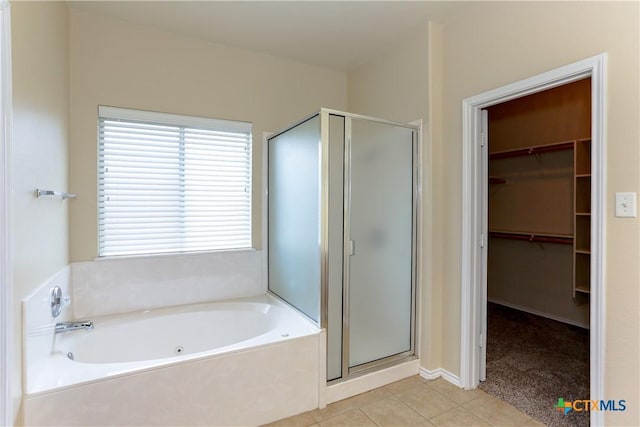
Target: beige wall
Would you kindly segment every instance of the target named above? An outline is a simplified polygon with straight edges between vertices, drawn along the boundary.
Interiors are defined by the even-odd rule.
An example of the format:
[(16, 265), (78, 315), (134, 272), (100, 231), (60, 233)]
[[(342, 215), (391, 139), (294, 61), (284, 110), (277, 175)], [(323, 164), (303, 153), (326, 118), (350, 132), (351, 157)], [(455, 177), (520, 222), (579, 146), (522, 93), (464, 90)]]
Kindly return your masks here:
[(372, 61), (349, 73), (348, 78), (348, 104), (349, 112), (361, 114), (403, 122), (427, 118), (428, 110), (428, 101), (427, 97), (428, 89), (428, 25), (426, 23), (408, 34), (398, 45), (377, 57)]
[(13, 177), (14, 195), (13, 200), (14, 274), (15, 352), (13, 356), (16, 365), (13, 377), (15, 402), (14, 410), (18, 410), (20, 404), (21, 352), (21, 320), (20, 301), (49, 277), (64, 267), (68, 262), (68, 207), (73, 201), (54, 198), (35, 198), (32, 193), (35, 187), (64, 191), (68, 189), (67, 171), (69, 128), (69, 104), (68, 100), (69, 78), (68, 9), (64, 2), (11, 2), (12, 24), (13, 98)]
[(429, 113), (427, 122), (424, 128), (423, 145), (426, 155), (423, 159), (423, 239), (422, 294), (421, 355), (421, 366), (431, 370), (442, 367), (442, 342), (443, 338), (442, 317), (443, 310), (442, 299), (442, 278), (444, 267), (438, 258), (440, 253), (433, 244), (442, 241), (443, 233), (442, 225), (444, 212), (440, 209), (436, 209), (434, 201), (443, 199), (443, 184), (436, 177), (442, 176), (442, 145), (433, 143), (442, 140), (442, 108), (436, 108), (443, 103), (443, 66), (442, 62), (443, 26), (430, 21), (429, 26), (428, 76), (429, 86)]
[(253, 192), (254, 244), (260, 248), (262, 132), (279, 130), (322, 107), (344, 110), (347, 105), (347, 75), (343, 73), (265, 55), (209, 43), (196, 39), (111, 19), (71, 8), (71, 126), (70, 176), (71, 188), (79, 195), (71, 207), (70, 253), (72, 261), (91, 260), (97, 256), (97, 198), (96, 194), (97, 154), (96, 125), (98, 105), (104, 105), (253, 122), (254, 154)]
[(595, 398), (624, 399), (631, 403), (623, 413), (606, 413), (606, 425), (638, 425), (640, 421), (638, 409), (640, 374), (639, 330), (640, 290), (640, 229), (637, 219), (622, 219), (613, 217), (613, 198), (616, 191), (639, 191), (639, 85), (639, 3), (589, 2), (498, 2), (472, 4), (465, 14), (445, 24), (443, 35), (443, 139), (434, 141), (434, 151), (441, 147), (443, 168), (433, 179), (444, 184), (443, 197), (434, 206), (442, 211), (433, 215), (445, 219), (440, 223), (434, 223), (434, 228), (443, 228), (443, 236), (434, 241), (434, 264), (444, 263), (445, 268), (441, 284), (444, 308), (442, 319), (443, 331), (442, 366), (453, 373), (459, 374), (460, 322), (461, 197), (461, 103), (463, 99), (603, 52), (608, 52), (607, 154), (606, 287), (606, 395)]

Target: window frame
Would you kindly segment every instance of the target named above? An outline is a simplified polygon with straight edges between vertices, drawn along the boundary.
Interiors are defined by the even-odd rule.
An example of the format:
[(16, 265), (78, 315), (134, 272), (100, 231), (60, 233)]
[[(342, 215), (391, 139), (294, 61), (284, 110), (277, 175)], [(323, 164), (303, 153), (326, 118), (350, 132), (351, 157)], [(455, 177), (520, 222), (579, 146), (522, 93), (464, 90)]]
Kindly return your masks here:
[[(141, 257), (176, 255), (199, 254), (213, 252), (240, 251), (253, 250), (253, 180), (253, 147), (252, 122), (237, 121), (150, 111), (99, 105), (97, 121), (97, 186), (96, 190), (97, 212), (96, 222), (97, 226), (97, 251), (98, 259)], [(249, 205), (246, 210), (249, 226), (246, 236), (248, 244), (242, 246), (214, 247), (199, 249), (190, 249), (186, 247), (184, 241), (167, 250), (141, 252), (123, 251), (119, 253), (105, 253), (104, 246), (105, 233), (101, 225), (101, 215), (104, 215), (104, 205), (101, 199), (103, 193), (100, 187), (104, 174), (103, 168), (104, 164), (102, 147), (104, 143), (101, 133), (104, 119), (141, 124), (180, 127), (178, 133), (183, 134), (187, 129), (198, 130), (208, 130), (219, 132), (245, 133), (247, 137), (246, 146), (248, 151), (246, 164), (248, 176), (246, 184)], [(180, 182), (184, 183), (185, 164), (177, 158), (179, 165), (180, 176), (176, 182), (180, 187)], [(184, 152), (186, 143), (181, 137), (177, 147), (180, 152)], [(180, 218), (185, 219), (184, 210)]]

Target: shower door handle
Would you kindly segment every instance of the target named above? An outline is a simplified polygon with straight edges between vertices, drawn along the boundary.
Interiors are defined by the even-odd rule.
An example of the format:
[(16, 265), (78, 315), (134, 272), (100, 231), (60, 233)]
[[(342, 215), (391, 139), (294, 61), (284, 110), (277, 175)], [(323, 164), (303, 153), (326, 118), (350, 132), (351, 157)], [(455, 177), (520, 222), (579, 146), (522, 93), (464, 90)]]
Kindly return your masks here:
[(353, 240), (349, 240), (349, 255), (351, 256), (355, 255), (355, 241)]

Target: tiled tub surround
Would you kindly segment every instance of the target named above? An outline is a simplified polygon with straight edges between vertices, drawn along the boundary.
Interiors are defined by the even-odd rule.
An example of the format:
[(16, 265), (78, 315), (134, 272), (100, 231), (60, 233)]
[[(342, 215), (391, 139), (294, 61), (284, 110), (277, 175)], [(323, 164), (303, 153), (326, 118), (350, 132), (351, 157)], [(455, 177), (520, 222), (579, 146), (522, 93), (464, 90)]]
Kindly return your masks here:
[[(23, 408), (25, 425), (162, 425), (199, 424), (204, 425), (261, 424), (318, 407), (324, 387), (324, 334), (288, 306), (264, 294), (261, 251), (249, 250), (212, 253), (112, 259), (71, 264), (53, 277), (23, 302), (25, 393)], [(71, 295), (71, 303), (55, 320), (50, 313), (49, 292), (54, 285), (61, 286), (64, 295)], [(81, 319), (94, 320), (94, 331), (77, 331), (54, 336), (54, 323)], [(171, 352), (153, 355), (130, 352), (136, 345), (142, 343), (141, 350), (150, 348), (150, 331), (160, 332), (157, 336), (167, 342), (158, 344)], [(200, 336), (210, 334), (213, 327), (223, 328), (217, 342), (208, 346)], [(94, 334), (96, 338), (103, 334), (104, 342), (84, 344), (95, 353), (83, 353), (81, 340)], [(140, 324), (144, 331), (133, 333), (136, 312), (149, 322)], [(228, 316), (230, 305), (235, 303), (244, 307), (244, 324), (242, 312)], [(216, 307), (227, 314), (209, 318), (206, 311)], [(226, 331), (240, 325), (238, 339), (232, 339)], [(180, 344), (186, 350), (178, 356), (173, 353)], [(65, 356), (68, 351), (76, 352), (74, 362)], [(206, 327), (197, 332), (195, 324)], [(180, 340), (170, 338), (173, 332)], [(168, 323), (161, 325), (163, 316)]]
[(64, 306), (59, 316), (54, 318), (51, 313), (50, 290), (56, 286), (61, 288), (63, 296), (69, 296), (71, 291), (71, 267), (67, 266), (51, 277), (33, 293), (22, 301), (23, 344), (24, 342), (23, 363), (25, 376), (24, 383), (28, 384), (33, 381), (32, 372), (28, 367), (36, 366), (50, 355), (54, 338), (54, 327), (56, 322), (70, 321), (74, 318), (73, 305)]
[[(30, 380), (24, 402), (25, 425), (256, 425), (317, 408), (324, 359), (321, 343), (325, 335), (298, 313), (269, 295), (224, 303), (212, 303), (157, 310), (137, 315), (108, 316), (94, 319), (95, 328), (92, 332), (79, 331), (56, 336), (50, 357), (35, 366), (28, 366)], [(222, 347), (191, 353), (187, 349), (196, 344), (201, 347), (208, 336), (215, 337)], [(110, 343), (84, 343), (95, 350), (88, 349), (83, 353), (82, 340), (94, 332), (98, 335), (101, 329), (105, 339), (113, 339)], [(208, 326), (197, 333), (204, 336), (201, 340), (188, 335), (196, 316)], [(239, 342), (233, 343), (226, 329), (237, 329)], [(71, 361), (65, 354), (75, 349), (78, 361)], [(166, 331), (155, 336), (162, 342), (154, 342), (153, 331), (156, 327)], [(185, 351), (177, 357), (173, 352), (179, 344)], [(144, 354), (150, 347), (158, 347), (158, 353)], [(225, 329), (222, 333), (207, 333), (207, 329), (215, 331), (216, 327)], [(135, 350), (127, 349), (142, 341), (144, 345)], [(137, 330), (136, 323), (144, 329), (151, 328), (146, 333)], [(209, 310), (220, 311), (206, 318)], [(172, 341), (172, 336), (184, 338), (180, 341)]]
[(265, 294), (266, 290), (262, 280), (262, 250), (240, 250), (176, 255), (165, 255), (102, 259), (94, 261), (72, 263), (71, 270), (73, 284), (72, 297), (76, 318), (91, 317), (130, 312), (177, 305), (233, 299)]

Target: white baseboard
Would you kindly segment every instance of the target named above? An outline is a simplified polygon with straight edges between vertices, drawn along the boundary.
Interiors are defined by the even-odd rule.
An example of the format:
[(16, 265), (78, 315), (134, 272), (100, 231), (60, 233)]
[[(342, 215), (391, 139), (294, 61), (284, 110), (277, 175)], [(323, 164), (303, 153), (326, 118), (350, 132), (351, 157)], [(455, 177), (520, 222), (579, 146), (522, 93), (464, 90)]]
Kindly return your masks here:
[(421, 367), (419, 373), (421, 377), (432, 380), (433, 379), (442, 378), (446, 380), (456, 386), (462, 388), (459, 377), (456, 375), (442, 368), (438, 368), (434, 370), (429, 370), (425, 368)]
[(330, 385), (326, 389), (326, 404), (329, 404), (391, 383), (418, 374), (420, 367), (418, 358), (407, 362), (374, 372), (342, 382)]
[(547, 318), (553, 320), (587, 329), (590, 327), (588, 323), (584, 323), (543, 312), (526, 307), (496, 299), (488, 298), (488, 302), (491, 302), (496, 304), (505, 306), (511, 308), (529, 313), (535, 315)]

